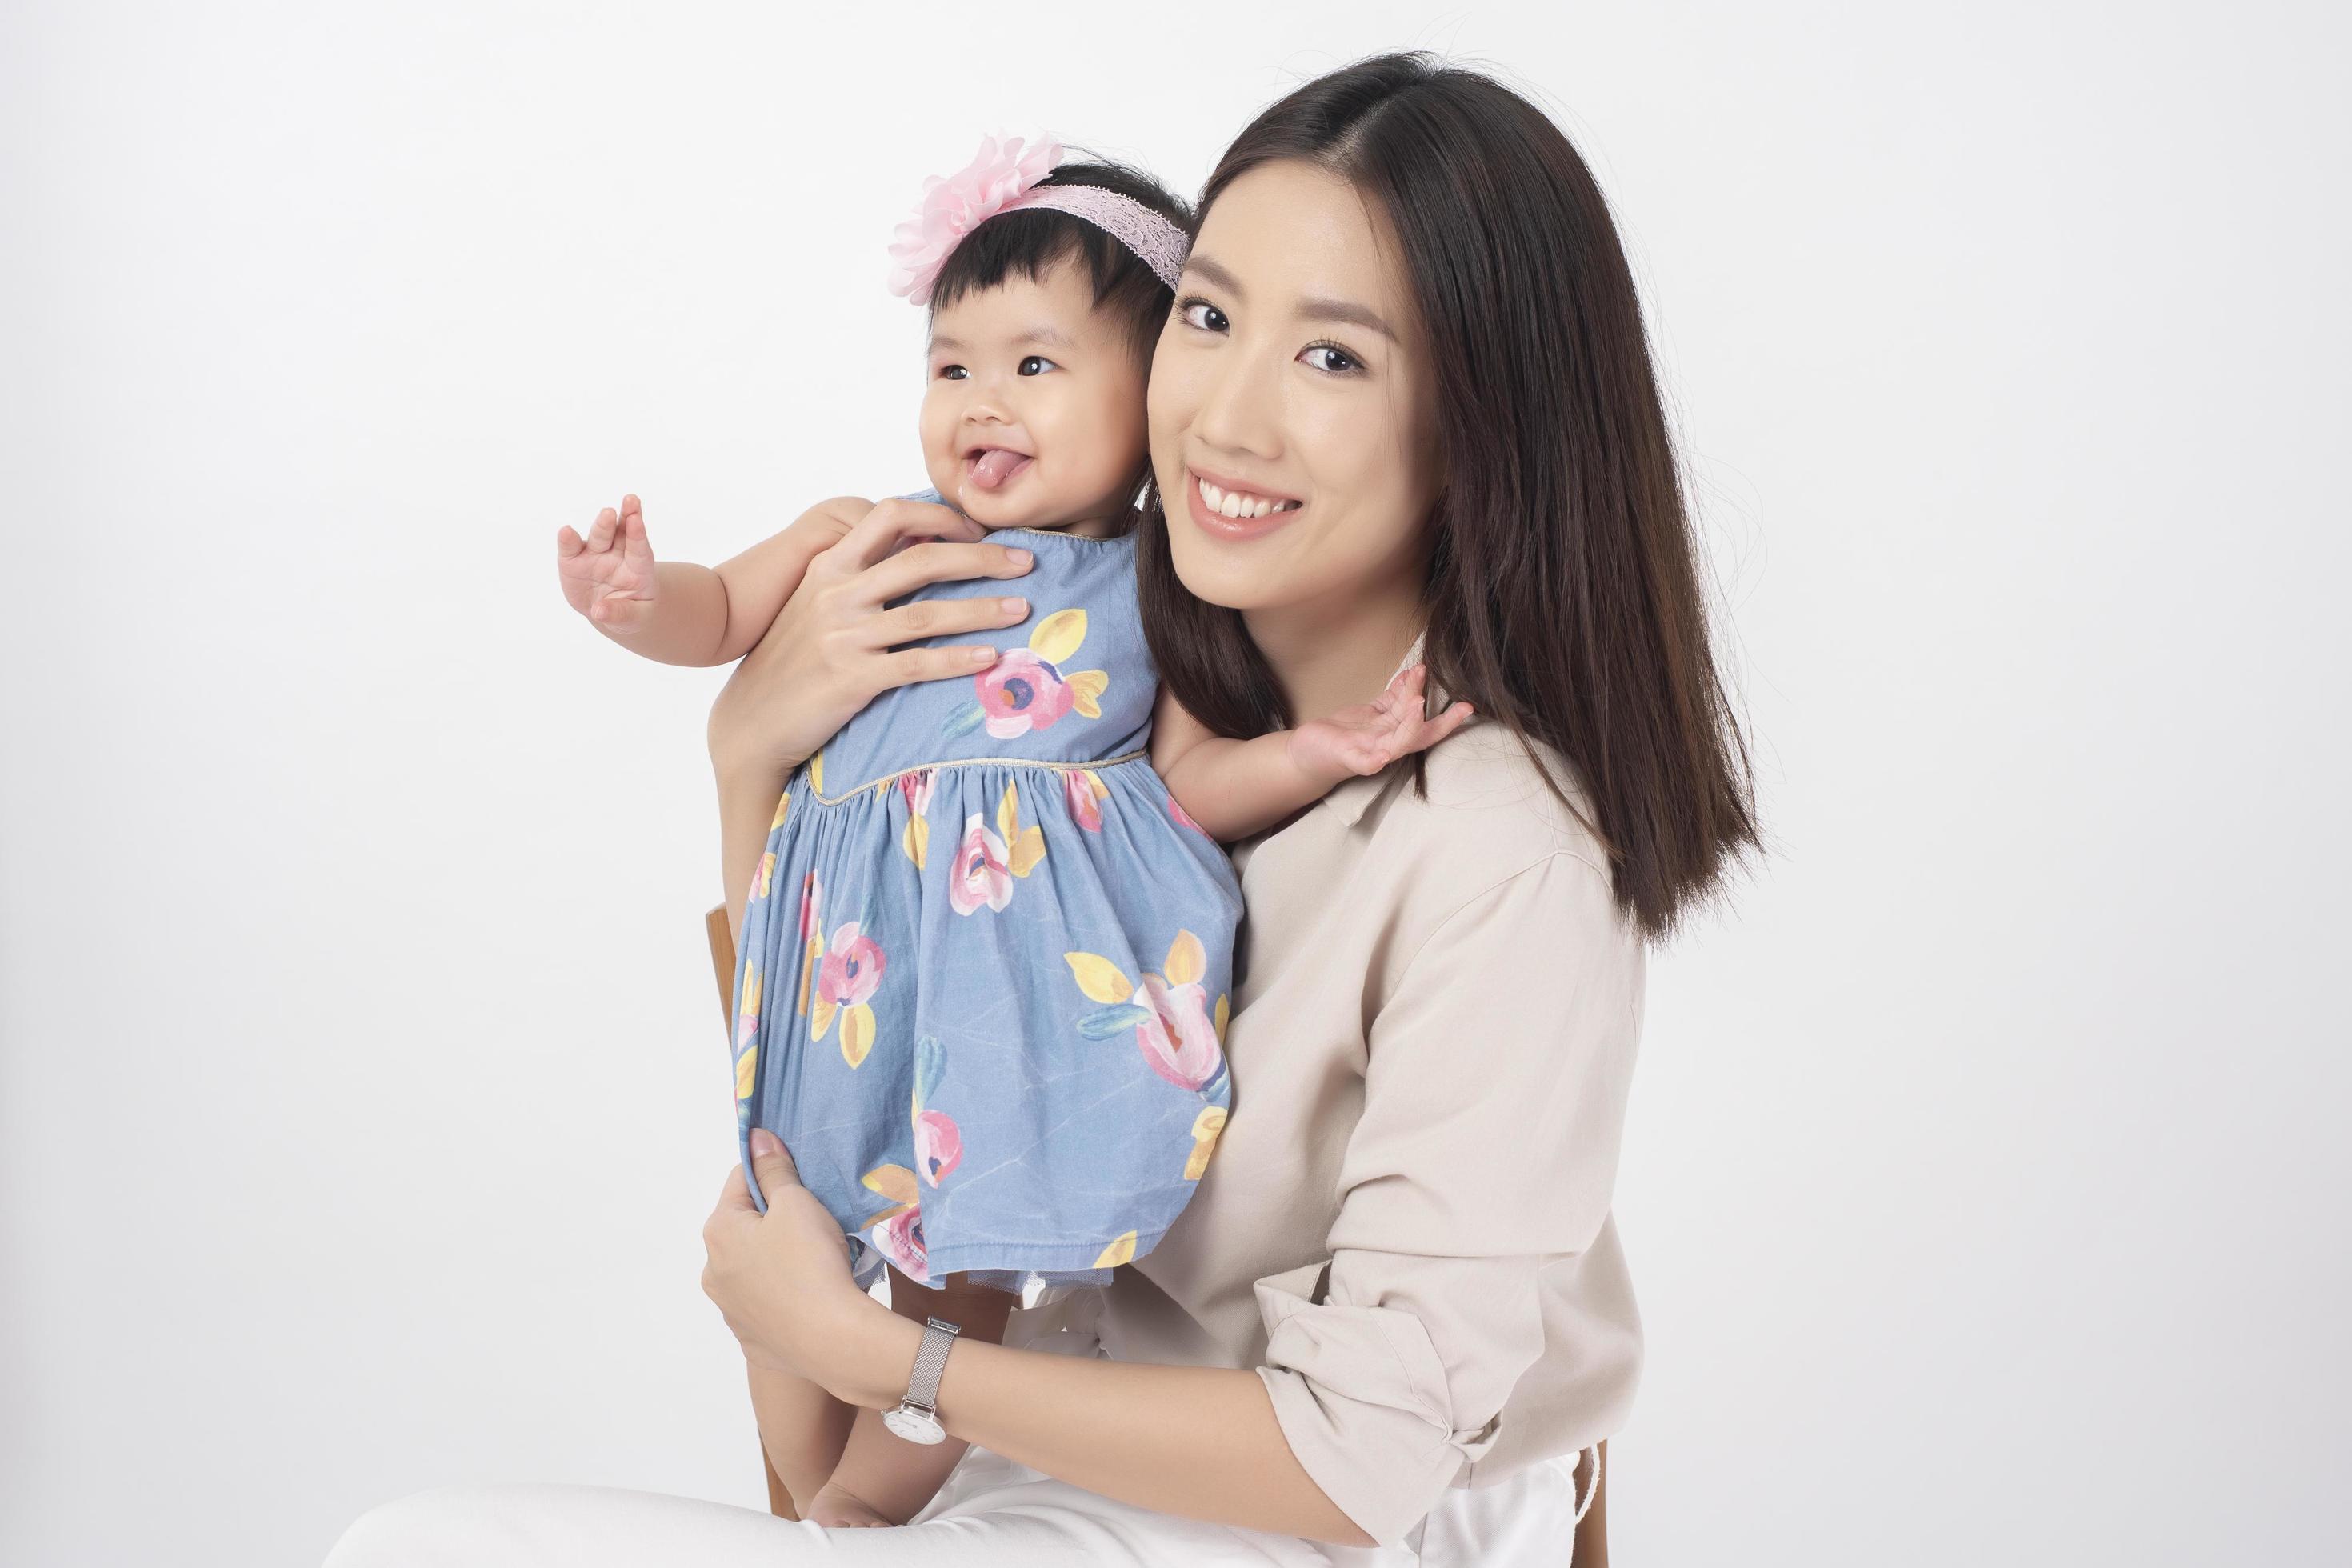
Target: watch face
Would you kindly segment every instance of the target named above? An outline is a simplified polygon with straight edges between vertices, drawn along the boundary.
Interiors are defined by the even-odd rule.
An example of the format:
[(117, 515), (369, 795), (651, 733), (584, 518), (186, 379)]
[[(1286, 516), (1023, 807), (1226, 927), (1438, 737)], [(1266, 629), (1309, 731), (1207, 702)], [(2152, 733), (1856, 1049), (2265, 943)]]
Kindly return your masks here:
[(943, 1439), (944, 1432), (933, 1415), (903, 1405), (883, 1413), (883, 1419), (887, 1429), (902, 1439), (919, 1444), (936, 1444)]

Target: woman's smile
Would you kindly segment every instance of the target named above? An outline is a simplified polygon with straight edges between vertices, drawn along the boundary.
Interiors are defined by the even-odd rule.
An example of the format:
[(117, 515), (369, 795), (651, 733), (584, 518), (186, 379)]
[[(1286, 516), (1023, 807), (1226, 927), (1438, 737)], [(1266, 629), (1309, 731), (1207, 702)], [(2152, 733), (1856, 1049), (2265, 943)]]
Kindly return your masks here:
[(1225, 483), (1188, 466), (1186, 489), (1192, 523), (1213, 537), (1242, 542), (1263, 537), (1289, 522), (1303, 507), (1303, 501)]

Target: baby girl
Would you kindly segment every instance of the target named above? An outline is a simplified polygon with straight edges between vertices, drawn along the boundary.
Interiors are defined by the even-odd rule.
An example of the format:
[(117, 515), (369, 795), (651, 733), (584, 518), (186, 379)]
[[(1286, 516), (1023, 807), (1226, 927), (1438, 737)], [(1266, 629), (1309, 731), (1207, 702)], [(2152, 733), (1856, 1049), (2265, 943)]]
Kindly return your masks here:
[[(927, 189), (894, 247), (893, 289), (929, 310), (929, 342), (919, 432), (930, 488), (916, 499), (945, 503), (1032, 552), (1028, 618), (976, 675), (889, 689), (843, 727), (786, 783), (743, 917), (735, 994), (734, 1079), (742, 1160), (755, 1126), (782, 1139), (803, 1182), (842, 1224), (861, 1284), (887, 1271), (894, 1307), (995, 1339), (1010, 1307), (1097, 1285), (1153, 1247), (1198, 1187), (1232, 1101), (1223, 1050), (1241, 890), (1219, 840), (1245, 836), (1458, 727), (1467, 704), (1425, 719), (1418, 666), (1374, 702), (1248, 740), (1215, 736), (1159, 689), (1135, 583), (1139, 504), (1153, 505), (1144, 412), (1150, 358), (1161, 333), (1196, 330), (1171, 306), (1191, 220), (1186, 205), (1134, 170), (991, 138), (971, 167)], [(726, 663), (747, 654), (798, 585), (809, 551), (759, 546), (716, 570), (654, 561), (635, 496), (579, 534), (559, 533), (560, 571), (569, 601), (612, 639), (661, 658), (694, 647)], [(931, 1496), (963, 1447), (927, 1418), (860, 1410), (806, 1517), (835, 1526), (903, 1523)], [(782, 1474), (825, 1474), (827, 1421), (761, 1435)], [(1202, 490), (1207, 510), (1234, 520), (1298, 503)], [(918, 588), (909, 600), (1003, 591), (999, 583), (959, 582)]]

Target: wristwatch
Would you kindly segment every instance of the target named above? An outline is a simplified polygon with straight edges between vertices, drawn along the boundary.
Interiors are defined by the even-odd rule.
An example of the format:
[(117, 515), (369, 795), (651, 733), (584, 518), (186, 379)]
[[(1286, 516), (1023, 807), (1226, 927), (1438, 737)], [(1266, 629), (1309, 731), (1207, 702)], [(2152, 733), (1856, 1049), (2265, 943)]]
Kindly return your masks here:
[(882, 1414), (886, 1427), (903, 1440), (921, 1444), (938, 1444), (946, 1435), (934, 1413), (938, 1387), (948, 1353), (959, 1331), (958, 1325), (929, 1316), (925, 1333), (919, 1346), (906, 1394), (898, 1405)]

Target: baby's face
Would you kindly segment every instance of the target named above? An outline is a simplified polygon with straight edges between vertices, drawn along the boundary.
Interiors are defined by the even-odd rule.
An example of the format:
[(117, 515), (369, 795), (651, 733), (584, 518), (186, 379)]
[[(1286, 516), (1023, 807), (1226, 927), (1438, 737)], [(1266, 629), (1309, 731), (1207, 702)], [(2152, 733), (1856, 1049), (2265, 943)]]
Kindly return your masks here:
[(1118, 323), (1095, 310), (1084, 266), (1063, 260), (1034, 280), (1013, 274), (997, 287), (971, 292), (934, 314), (919, 427), (927, 470), (934, 489), (985, 527), (1056, 528), (1076, 524), (1097, 532), (1123, 513), (1139, 483), (1146, 451), (1145, 377)]

